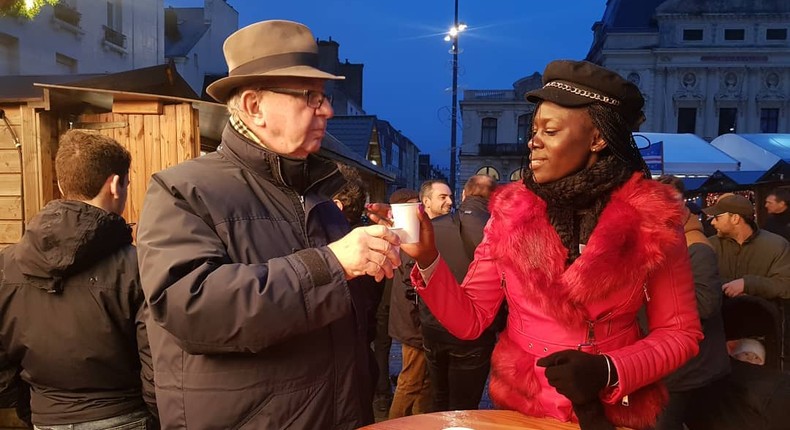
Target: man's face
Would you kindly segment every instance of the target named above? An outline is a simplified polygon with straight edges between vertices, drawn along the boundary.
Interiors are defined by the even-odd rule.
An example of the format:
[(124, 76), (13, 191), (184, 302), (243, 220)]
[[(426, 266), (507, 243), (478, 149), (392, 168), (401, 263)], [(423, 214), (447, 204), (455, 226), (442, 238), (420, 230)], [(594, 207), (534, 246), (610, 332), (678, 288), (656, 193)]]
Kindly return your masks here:
[[(308, 154), (317, 152), (325, 135), (327, 122), (334, 114), (330, 100), (325, 98), (318, 107), (310, 106), (309, 103), (317, 104), (323, 94), (325, 80), (318, 79), (282, 78), (266, 82), (260, 86), (265, 89), (258, 92), (260, 117), (253, 119), (254, 126), (250, 127), (253, 131), (269, 149), (280, 154), (295, 158), (306, 158)], [(315, 93), (309, 95), (295, 94), (283, 94), (282, 90), (289, 92), (307, 90)], [(270, 87), (273, 91), (265, 90)]]
[(429, 193), (424, 197), (423, 202), (426, 212), (430, 218), (434, 218), (446, 214), (450, 212), (452, 208), (452, 194), (448, 185), (440, 183), (434, 183)]
[(778, 200), (775, 195), (770, 195), (766, 197), (765, 204), (766, 209), (768, 213), (773, 214), (778, 214), (783, 212), (787, 209), (787, 205), (785, 202)]
[(733, 215), (730, 213), (723, 213), (718, 215), (712, 216), (709, 217), (711, 224), (717, 231), (717, 237), (734, 237), (735, 231), (735, 226), (733, 222)]

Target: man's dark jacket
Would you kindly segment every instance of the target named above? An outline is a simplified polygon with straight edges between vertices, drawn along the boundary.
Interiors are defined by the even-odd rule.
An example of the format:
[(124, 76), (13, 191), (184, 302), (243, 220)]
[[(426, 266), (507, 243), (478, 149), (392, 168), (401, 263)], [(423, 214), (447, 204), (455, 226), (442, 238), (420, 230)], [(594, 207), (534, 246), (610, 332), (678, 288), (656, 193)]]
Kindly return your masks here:
[(372, 421), (366, 351), (364, 330), (358, 329), (344, 270), (327, 245), (348, 232), (348, 224), (331, 198), (345, 182), (335, 163), (312, 154), (307, 160), (302, 195), (290, 183), (302, 182), (284, 169), (290, 162), (243, 137), (228, 124), (217, 151), (152, 175), (138, 229), (141, 280), (150, 308), (149, 335), (156, 374), (156, 389), (162, 428), (270, 429), (353, 429)]
[(790, 242), (790, 209), (788, 209), (778, 214), (769, 214), (765, 224), (762, 228), (773, 233), (778, 234)]
[[(32, 422), (38, 425), (70, 424), (113, 417), (145, 408), (144, 397), (155, 414), (153, 375), (146, 334), (144, 300), (138, 277), (136, 252), (132, 244), (131, 231), (122, 217), (82, 202), (52, 201), (33, 218), (20, 242), (4, 250), (0, 256), (0, 362), (0, 368), (17, 367), (22, 379), (31, 386)], [(0, 380), (0, 392), (6, 391), (2, 385)]]
[[(490, 216), (487, 206), (489, 200), (478, 196), (468, 196), (459, 206), (458, 211), (454, 214), (443, 215), (432, 219), (437, 249), (458, 282), (462, 282), (466, 275), (469, 265), (473, 259), (475, 247), (482, 241), (484, 228)], [(496, 341), (495, 330), (501, 318), (500, 316), (477, 340), (461, 340), (450, 334), (432, 314), (426, 305), (420, 300), (420, 319), (423, 336), (436, 342), (470, 346), (492, 344)]]

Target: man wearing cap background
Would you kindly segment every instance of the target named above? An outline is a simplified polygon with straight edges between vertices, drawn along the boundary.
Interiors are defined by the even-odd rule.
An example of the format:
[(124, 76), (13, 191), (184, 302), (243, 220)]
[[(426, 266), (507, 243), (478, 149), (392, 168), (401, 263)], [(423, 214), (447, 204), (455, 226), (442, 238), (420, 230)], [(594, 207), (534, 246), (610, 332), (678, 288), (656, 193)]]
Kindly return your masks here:
[(722, 287), (725, 294), (731, 298), (744, 294), (758, 296), (767, 299), (790, 298), (790, 246), (786, 240), (778, 235), (758, 228), (754, 220), (754, 209), (752, 203), (745, 197), (729, 193), (721, 196), (714, 205), (702, 210), (711, 218), (711, 222), (717, 231), (717, 235), (709, 238), (717, 254), (720, 274), (724, 283)]
[(264, 21), (245, 27), (228, 37), (223, 47), (230, 75), (211, 84), (206, 92), (229, 107), (230, 118), (217, 151), (152, 175), (138, 229), (141, 282), (152, 312), (148, 330), (154, 363), (157, 397), (163, 428), (236, 428), (353, 429), (372, 421), (370, 379), (364, 330), (359, 330), (354, 311), (365, 307), (350, 295), (347, 282), (358, 276), (390, 277), (400, 261), (396, 248), (398, 238), (382, 226), (360, 227), (347, 234), (348, 223), (330, 198), (346, 183), (335, 163), (317, 155), (333, 107), (323, 92), (326, 79), (343, 79), (317, 69), (317, 44), (308, 27), (290, 21)]

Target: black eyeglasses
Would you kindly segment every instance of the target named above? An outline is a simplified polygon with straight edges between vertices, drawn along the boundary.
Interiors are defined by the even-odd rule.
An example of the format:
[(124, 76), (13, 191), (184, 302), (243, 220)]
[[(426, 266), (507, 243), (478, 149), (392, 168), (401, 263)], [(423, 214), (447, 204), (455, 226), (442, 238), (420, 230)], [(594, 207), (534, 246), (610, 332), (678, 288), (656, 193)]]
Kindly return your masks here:
[(313, 109), (318, 109), (321, 107), (325, 100), (332, 104), (332, 97), (320, 91), (310, 90), (301, 90), (285, 88), (259, 88), (263, 90), (281, 94), (297, 96), (306, 96), (307, 106)]

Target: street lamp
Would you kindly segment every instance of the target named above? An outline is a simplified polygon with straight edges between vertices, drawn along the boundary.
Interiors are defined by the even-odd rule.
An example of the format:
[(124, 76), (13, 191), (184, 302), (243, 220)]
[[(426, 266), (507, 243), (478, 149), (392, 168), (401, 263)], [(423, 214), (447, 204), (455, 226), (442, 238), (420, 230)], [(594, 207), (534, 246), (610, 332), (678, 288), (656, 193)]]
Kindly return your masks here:
[(453, 56), (452, 63), (452, 96), (451, 119), (451, 145), (450, 172), (449, 185), (453, 193), (456, 193), (457, 164), (457, 120), (458, 98), (458, 55), (459, 51), (458, 44), (459, 34), (468, 28), (466, 24), (458, 22), (458, 0), (454, 0), (454, 23), (443, 40), (452, 43), (451, 52)]

